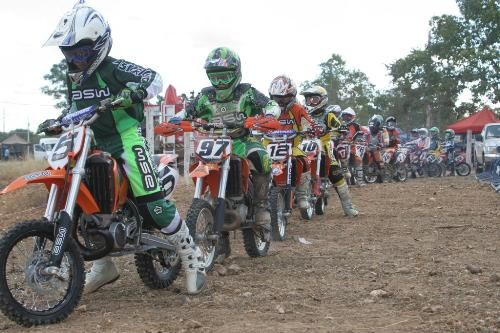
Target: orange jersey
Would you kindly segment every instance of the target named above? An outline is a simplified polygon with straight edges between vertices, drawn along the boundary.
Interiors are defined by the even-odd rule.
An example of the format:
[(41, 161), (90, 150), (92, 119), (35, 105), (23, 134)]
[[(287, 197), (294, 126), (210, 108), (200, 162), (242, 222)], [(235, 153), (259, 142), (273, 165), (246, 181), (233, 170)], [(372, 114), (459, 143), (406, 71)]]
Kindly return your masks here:
[(389, 130), (389, 129), (387, 130), (389, 138), (389, 142), (388, 147), (396, 147), (401, 142), (400, 139), (400, 133), (397, 129)]

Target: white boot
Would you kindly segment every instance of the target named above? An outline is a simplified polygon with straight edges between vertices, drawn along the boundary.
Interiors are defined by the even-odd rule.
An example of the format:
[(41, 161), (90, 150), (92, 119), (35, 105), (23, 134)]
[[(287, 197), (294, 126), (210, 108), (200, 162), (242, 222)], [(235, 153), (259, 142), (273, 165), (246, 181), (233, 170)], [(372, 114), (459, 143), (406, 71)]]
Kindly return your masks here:
[(298, 208), (301, 209), (308, 209), (310, 208), (310, 204), (309, 197), (311, 194), (310, 188), (311, 184), (311, 173), (309, 170), (308, 172), (304, 172), (301, 176), (300, 182), (297, 186), (295, 191), (295, 195), (297, 200)]
[(107, 256), (100, 259), (94, 261), (90, 272), (86, 274), (86, 281), (84, 291), (85, 294), (91, 293), (96, 291), (103, 286), (115, 282), (119, 278), (119, 274), (111, 258)]
[(206, 283), (206, 278), (205, 265), (201, 251), (195, 244), (190, 234), (185, 221), (181, 221), (180, 229), (174, 234), (168, 236), (168, 240), (174, 245), (181, 259), (182, 265), (185, 271), (186, 277), (186, 287), (188, 294), (197, 294), (201, 292)]
[(343, 209), (346, 216), (353, 217), (357, 216), (359, 213), (357, 209), (353, 206), (351, 197), (348, 186), (345, 182), (341, 185), (339, 185), (335, 187), (341, 202), (341, 205)]

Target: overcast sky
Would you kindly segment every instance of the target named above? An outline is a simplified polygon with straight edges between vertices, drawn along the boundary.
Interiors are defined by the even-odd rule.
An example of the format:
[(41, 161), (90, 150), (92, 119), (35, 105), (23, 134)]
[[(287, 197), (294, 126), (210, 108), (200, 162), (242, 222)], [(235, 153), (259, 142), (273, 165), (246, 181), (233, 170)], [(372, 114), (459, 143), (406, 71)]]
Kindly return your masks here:
[[(111, 56), (124, 59), (155, 70), (162, 75), (165, 89), (170, 84), (174, 85), (179, 93), (199, 90), (210, 84), (203, 69), (204, 61), (209, 51), (218, 46), (228, 46), (239, 54), (242, 62), (243, 82), (248, 82), (266, 94), (269, 83), (276, 75), (286, 73), (299, 84), (303, 81), (315, 79), (319, 74), (319, 64), (329, 59), (333, 53), (341, 54), (349, 68), (362, 70), (378, 89), (386, 89), (391, 84), (385, 66), (406, 55), (414, 48), (423, 48), (426, 41), (431, 17), (443, 14), (459, 15), (455, 0), (305, 0), (301, 1), (275, 0), (242, 2), (235, 0), (207, 1), (197, 0), (159, 1), (149, 0), (132, 1), (90, 0), (86, 3), (101, 12), (111, 26), (113, 42)], [(41, 47), (53, 31), (60, 18), (76, 2), (68, 0), (1, 0), (0, 5), (1, 62), (3, 67), (0, 83), (0, 131), (27, 127), (28, 120), (33, 131), (42, 120), (59, 116), (52, 98), (41, 94), (40, 88), (47, 83), (42, 79), (53, 64), (63, 59), (57, 47)]]

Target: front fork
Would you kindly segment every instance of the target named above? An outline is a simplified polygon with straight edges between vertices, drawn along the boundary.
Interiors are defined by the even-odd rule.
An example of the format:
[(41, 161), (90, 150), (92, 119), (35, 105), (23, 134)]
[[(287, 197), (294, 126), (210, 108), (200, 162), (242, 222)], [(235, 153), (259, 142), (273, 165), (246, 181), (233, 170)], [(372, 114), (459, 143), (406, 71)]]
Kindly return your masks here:
[[(59, 267), (61, 263), (65, 251), (72, 237), (74, 225), (73, 224), (73, 214), (82, 179), (85, 173), (85, 164), (90, 148), (93, 132), (87, 127), (83, 146), (79, 158), (71, 171), (72, 176), (65, 207), (59, 214), (58, 219), (55, 224), (57, 230), (50, 257), (49, 266), (54, 266)], [(57, 188), (52, 185), (45, 216), (50, 221), (54, 218), (54, 214), (57, 198)], [(50, 200), (52, 194), (52, 202)]]

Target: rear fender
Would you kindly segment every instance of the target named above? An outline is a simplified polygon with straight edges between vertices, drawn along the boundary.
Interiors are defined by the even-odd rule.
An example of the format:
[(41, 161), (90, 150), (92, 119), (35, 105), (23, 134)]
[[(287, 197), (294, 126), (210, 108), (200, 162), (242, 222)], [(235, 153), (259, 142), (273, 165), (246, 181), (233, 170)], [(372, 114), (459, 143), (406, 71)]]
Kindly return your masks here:
[[(66, 173), (66, 171), (62, 169), (49, 169), (41, 171), (36, 171), (19, 177), (4, 188), (0, 193), (2, 195), (9, 193), (24, 187), (30, 184), (44, 184), (48, 191), (50, 189), (52, 184), (58, 185), (60, 191), (64, 185), (64, 180)], [(84, 183), (81, 183), (77, 199), (77, 203), (82, 209), (84, 213), (91, 214), (99, 212), (100, 210), (92, 195)], [(71, 179), (71, 176), (68, 177), (68, 183)]]

